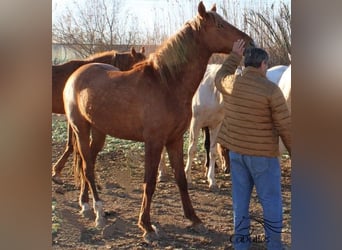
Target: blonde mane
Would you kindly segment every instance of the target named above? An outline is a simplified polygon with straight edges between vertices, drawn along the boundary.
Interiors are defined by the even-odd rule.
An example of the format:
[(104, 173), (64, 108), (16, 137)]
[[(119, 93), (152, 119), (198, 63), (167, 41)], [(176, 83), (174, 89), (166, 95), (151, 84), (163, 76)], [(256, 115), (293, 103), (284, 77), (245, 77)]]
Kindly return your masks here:
[(160, 77), (163, 84), (167, 84), (167, 79), (176, 79), (176, 76), (183, 70), (183, 65), (189, 63), (193, 57), (196, 51), (193, 47), (197, 45), (194, 42), (193, 35), (194, 27), (199, 25), (196, 22), (197, 18), (196, 18), (190, 22), (186, 23), (181, 30), (171, 37), (160, 46), (155, 53), (150, 54), (148, 61), (158, 73)]

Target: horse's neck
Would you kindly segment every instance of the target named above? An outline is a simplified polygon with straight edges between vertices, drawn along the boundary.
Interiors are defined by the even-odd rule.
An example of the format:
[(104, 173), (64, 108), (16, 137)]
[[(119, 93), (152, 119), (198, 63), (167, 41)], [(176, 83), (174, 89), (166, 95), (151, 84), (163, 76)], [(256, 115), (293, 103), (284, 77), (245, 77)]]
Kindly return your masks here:
[[(172, 74), (174, 75), (173, 79), (169, 80), (168, 87), (175, 86), (175, 91), (176, 91), (191, 100), (201, 81), (204, 75), (211, 53), (203, 46), (197, 42), (194, 38), (195, 34), (190, 34), (190, 38), (187, 36), (179, 36), (178, 42), (182, 44), (182, 50), (177, 61), (175, 59), (175, 65), (169, 65), (167, 66), (177, 70)], [(188, 28), (183, 32), (197, 32)]]
[(178, 87), (180, 91), (184, 92), (186, 95), (187, 93), (190, 98), (192, 98), (198, 88), (201, 81), (204, 75), (209, 58), (209, 56), (207, 59), (203, 58), (193, 58), (193, 61), (189, 62), (188, 64), (184, 65), (184, 69), (180, 75), (179, 74), (179, 79), (180, 79)]
[(115, 56), (112, 61), (111, 64), (116, 67), (123, 71), (127, 70), (131, 68), (131, 63), (129, 59), (129, 54), (125, 53), (116, 53)]
[(88, 59), (87, 62), (88, 63), (92, 63), (96, 62), (97, 63), (101, 63), (112, 64), (113, 59), (113, 55), (104, 55), (106, 56), (102, 56), (97, 58)]
[(90, 62), (87, 61), (85, 60), (72, 60), (63, 65), (64, 68), (65, 66), (64, 70), (69, 70), (70, 72), (71, 73), (80, 67)]

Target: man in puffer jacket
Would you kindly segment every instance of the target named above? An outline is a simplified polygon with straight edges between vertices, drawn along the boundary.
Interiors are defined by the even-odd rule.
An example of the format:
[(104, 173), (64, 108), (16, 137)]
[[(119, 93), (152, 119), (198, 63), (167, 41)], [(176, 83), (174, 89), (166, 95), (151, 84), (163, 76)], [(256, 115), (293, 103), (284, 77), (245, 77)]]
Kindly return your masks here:
[(215, 84), (217, 88), (223, 95), (225, 110), (225, 117), (218, 136), (218, 143), (229, 149), (231, 172), (234, 221), (234, 234), (231, 238), (235, 249), (248, 249), (253, 239), (250, 233), (250, 226), (249, 205), (252, 190), (255, 184), (257, 194), (263, 209), (263, 223), (265, 230), (265, 239), (268, 250), (282, 249), (281, 237), (282, 223), (281, 168), (278, 158), (279, 154), (279, 136), (281, 137), (290, 155), (291, 155), (291, 118), (285, 99), (279, 87), (266, 78), (266, 71), (268, 67), (268, 53), (261, 48), (253, 48), (246, 50), (244, 63), (245, 67), (240, 76), (234, 73), (242, 58), (244, 50), (244, 40), (239, 40), (234, 43), (232, 52), (224, 62), (216, 75)]

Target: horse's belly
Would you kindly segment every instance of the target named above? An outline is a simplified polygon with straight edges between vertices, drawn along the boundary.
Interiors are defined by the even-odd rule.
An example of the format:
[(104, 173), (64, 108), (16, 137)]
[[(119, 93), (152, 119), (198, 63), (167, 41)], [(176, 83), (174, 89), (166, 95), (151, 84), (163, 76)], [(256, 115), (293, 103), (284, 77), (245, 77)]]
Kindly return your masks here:
[(217, 104), (216, 106), (206, 107), (200, 107), (194, 110), (193, 119), (199, 120), (200, 122), (201, 120), (204, 125), (202, 126), (210, 126), (216, 124), (220, 122), (224, 119), (224, 110), (223, 105), (221, 105)]
[(137, 119), (134, 121), (124, 116), (114, 116), (110, 119), (109, 117), (102, 119), (97, 118), (90, 120), (92, 127), (93, 127), (99, 130), (105, 134), (109, 135), (116, 138), (131, 140), (138, 141), (144, 141), (143, 136), (143, 128), (141, 124), (137, 122)]
[(91, 124), (95, 128), (106, 134), (117, 138), (131, 140), (139, 141), (143, 141), (143, 129), (142, 110), (137, 110), (137, 108), (131, 105), (127, 105), (123, 106), (119, 105), (101, 105), (93, 107), (87, 107), (86, 118)]

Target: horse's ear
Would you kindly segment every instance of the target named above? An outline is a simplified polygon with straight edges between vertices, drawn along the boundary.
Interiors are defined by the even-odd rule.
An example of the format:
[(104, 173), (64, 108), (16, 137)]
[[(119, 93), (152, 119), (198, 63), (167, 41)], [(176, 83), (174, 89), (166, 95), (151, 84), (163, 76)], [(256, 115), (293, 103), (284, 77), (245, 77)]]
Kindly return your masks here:
[(145, 49), (143, 45), (140, 51), (140, 53), (144, 54), (145, 53)]
[(211, 11), (216, 12), (216, 4), (212, 4), (214, 5), (212, 6)]
[(134, 57), (136, 54), (136, 52), (133, 46), (131, 49), (131, 53)]
[(205, 18), (207, 14), (206, 11), (205, 7), (202, 1), (201, 1), (198, 6), (198, 13), (200, 17)]

